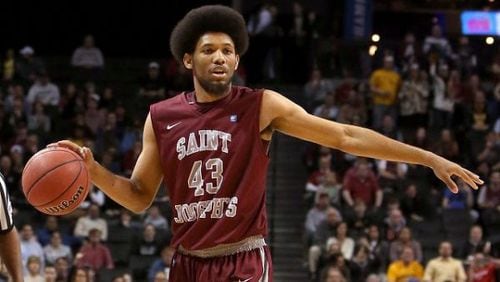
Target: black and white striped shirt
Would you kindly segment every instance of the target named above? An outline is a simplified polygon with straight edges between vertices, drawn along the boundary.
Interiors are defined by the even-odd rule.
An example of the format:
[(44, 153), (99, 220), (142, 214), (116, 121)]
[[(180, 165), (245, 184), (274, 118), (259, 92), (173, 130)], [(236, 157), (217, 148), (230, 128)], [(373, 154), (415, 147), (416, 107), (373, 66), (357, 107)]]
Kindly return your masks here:
[(11, 230), (13, 227), (12, 212), (12, 208), (8, 194), (7, 187), (3, 176), (0, 172), (0, 233), (6, 232)]

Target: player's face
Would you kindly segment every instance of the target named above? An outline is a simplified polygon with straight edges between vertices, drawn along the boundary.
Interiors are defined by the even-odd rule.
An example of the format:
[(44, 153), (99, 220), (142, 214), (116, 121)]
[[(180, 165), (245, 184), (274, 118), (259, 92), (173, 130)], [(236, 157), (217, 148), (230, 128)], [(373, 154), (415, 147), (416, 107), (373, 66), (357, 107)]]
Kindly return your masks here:
[(187, 69), (193, 69), (193, 74), (195, 78), (195, 84), (197, 81), (203, 89), (210, 94), (219, 96), (227, 93), (231, 85), (231, 80), (238, 65), (239, 61), (239, 57), (236, 53), (235, 47), (231, 37), (224, 33), (216, 32), (203, 34), (199, 39), (192, 55), (186, 54), (184, 58), (184, 63)]

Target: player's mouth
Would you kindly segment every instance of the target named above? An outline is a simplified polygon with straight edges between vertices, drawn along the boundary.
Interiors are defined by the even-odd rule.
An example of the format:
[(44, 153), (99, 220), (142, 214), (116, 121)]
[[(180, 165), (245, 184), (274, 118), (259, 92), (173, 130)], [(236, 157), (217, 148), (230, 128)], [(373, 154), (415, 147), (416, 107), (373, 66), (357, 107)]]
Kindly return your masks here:
[(225, 78), (227, 75), (227, 71), (223, 68), (215, 68), (210, 71), (210, 73), (211, 75), (218, 78)]

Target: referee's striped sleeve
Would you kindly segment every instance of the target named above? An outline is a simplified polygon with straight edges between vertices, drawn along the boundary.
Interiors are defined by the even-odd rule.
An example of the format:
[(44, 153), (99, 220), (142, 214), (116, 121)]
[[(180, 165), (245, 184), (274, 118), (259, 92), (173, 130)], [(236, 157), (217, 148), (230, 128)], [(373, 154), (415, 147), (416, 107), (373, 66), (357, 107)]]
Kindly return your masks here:
[(3, 175), (0, 174), (0, 233), (2, 233), (11, 230), (13, 226), (12, 213), (12, 209), (10, 201), (8, 194), (7, 188)]

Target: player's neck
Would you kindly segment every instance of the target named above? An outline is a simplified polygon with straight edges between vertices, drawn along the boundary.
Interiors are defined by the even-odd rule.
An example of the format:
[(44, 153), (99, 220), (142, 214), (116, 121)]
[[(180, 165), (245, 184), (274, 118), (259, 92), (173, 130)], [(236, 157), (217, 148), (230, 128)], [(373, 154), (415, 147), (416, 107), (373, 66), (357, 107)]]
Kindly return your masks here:
[(208, 103), (223, 99), (224, 98), (230, 94), (231, 92), (232, 85), (230, 84), (226, 92), (222, 94), (217, 94), (211, 93), (207, 91), (200, 85), (195, 80), (194, 86), (196, 101), (198, 103)]

